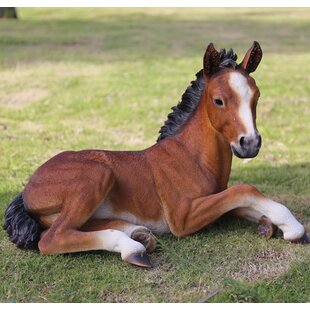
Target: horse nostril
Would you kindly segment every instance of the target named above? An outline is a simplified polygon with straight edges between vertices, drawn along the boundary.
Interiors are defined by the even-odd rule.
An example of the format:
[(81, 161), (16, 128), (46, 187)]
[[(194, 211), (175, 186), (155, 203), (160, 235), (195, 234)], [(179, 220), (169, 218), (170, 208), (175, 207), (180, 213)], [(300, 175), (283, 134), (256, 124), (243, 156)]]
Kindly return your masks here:
[(243, 148), (245, 146), (246, 142), (246, 138), (242, 136), (239, 141), (240, 146)]
[(239, 139), (236, 146), (234, 144), (232, 148), (235, 155), (237, 154), (238, 157), (245, 158), (251, 158), (255, 157), (258, 153), (260, 149), (262, 143), (262, 139), (259, 133), (255, 132), (247, 135), (241, 136), (239, 136)]
[(255, 136), (244, 136), (240, 137), (239, 142), (240, 147), (245, 150), (251, 148), (255, 147), (256, 148), (260, 148), (262, 142), (261, 137), (259, 134), (255, 134)]

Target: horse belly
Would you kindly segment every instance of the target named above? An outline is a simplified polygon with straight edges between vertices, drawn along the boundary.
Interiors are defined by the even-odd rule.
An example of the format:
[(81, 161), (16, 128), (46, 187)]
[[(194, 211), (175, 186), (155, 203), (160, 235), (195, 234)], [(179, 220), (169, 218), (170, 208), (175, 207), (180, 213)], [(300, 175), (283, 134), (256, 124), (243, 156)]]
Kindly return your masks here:
[(91, 218), (94, 219), (114, 219), (121, 220), (137, 225), (145, 226), (153, 232), (158, 233), (169, 233), (170, 230), (164, 216), (160, 216), (160, 217), (156, 219), (144, 218), (139, 217), (129, 210), (119, 211), (117, 207), (116, 209), (113, 204), (108, 197), (97, 209), (94, 213)]

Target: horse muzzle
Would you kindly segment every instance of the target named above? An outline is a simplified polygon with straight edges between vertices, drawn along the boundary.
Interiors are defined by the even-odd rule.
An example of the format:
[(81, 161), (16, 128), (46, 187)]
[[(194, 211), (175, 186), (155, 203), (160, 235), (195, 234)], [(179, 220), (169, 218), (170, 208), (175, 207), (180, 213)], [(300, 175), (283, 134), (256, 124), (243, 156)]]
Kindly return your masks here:
[(233, 154), (240, 158), (251, 158), (256, 157), (259, 152), (260, 148), (262, 144), (262, 139), (259, 133), (257, 132), (256, 131), (254, 135), (242, 136), (239, 138), (238, 143), (231, 144), (231, 147)]

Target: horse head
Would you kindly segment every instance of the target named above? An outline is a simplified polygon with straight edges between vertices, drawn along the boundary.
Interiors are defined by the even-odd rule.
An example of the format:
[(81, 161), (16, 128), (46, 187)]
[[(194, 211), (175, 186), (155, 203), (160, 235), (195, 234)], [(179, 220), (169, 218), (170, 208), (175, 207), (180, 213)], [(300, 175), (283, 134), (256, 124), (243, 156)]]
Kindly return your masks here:
[(259, 90), (250, 74), (255, 71), (262, 58), (262, 51), (258, 42), (254, 42), (252, 46), (248, 51), (239, 65), (234, 61), (238, 58), (234, 55), (226, 60), (232, 64), (223, 66), (223, 55), (226, 55), (226, 51), (222, 49), (219, 53), (210, 42), (207, 48), (204, 56), (203, 65), (204, 77), (206, 82), (205, 93), (205, 100), (206, 108), (209, 120), (214, 129), (221, 134), (230, 145), (233, 153), (238, 157), (243, 158), (251, 158), (257, 155), (261, 146), (261, 137), (256, 126), (256, 108), (260, 94)]

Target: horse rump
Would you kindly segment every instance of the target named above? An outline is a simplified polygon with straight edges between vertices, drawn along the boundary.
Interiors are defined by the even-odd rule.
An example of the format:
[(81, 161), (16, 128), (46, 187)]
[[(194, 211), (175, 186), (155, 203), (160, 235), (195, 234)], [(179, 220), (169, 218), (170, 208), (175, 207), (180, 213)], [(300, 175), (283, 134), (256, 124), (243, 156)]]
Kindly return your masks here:
[(20, 192), (9, 205), (6, 210), (5, 215), (5, 219), (3, 228), (7, 231), (10, 241), (17, 245), (19, 247), (27, 249), (38, 249), (38, 244), (42, 230), (42, 229), (38, 222), (33, 218), (31, 216), (27, 210), (26, 210), (22, 195)]

